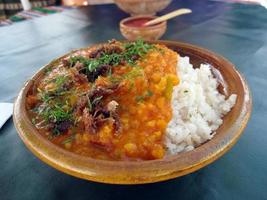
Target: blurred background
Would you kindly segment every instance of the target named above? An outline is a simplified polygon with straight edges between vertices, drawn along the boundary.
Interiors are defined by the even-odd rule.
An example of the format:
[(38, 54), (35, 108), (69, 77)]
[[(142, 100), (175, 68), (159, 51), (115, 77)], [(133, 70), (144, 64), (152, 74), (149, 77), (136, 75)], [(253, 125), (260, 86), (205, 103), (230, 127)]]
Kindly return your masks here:
[[(194, 173), (172, 180), (154, 184), (131, 186), (111, 185), (96, 183), (79, 179), (60, 172), (42, 162), (30, 152), (19, 138), (11, 117), (13, 107), (0, 131), (0, 200), (7, 200), (47, 200), (62, 199), (66, 200), (109, 199), (156, 199), (169, 200), (186, 199), (191, 200), (200, 199), (221, 200), (230, 199), (267, 200), (267, 144), (266, 120), (267, 116), (267, 66), (266, 62), (267, 48), (267, 0), (113, 0), (0, 0), (0, 102), (13, 103), (24, 83), (40, 68), (55, 58), (74, 49), (84, 47), (109, 40), (113, 38), (120, 40), (124, 39), (120, 28), (120, 21), (132, 15), (143, 13), (160, 16), (181, 8), (188, 8), (192, 10), (190, 14), (177, 17), (168, 21), (166, 31), (160, 39), (185, 42), (203, 47), (215, 52), (230, 60), (243, 75), (247, 81), (253, 95), (253, 111), (247, 127), (239, 141), (229, 152), (212, 164)], [(142, 6), (148, 2), (148, 7)], [(0, 114), (4, 113), (0, 108)], [(153, 7), (151, 1), (154, 1)]]
[[(142, 7), (145, 1), (135, 0), (0, 0), (0, 26), (12, 24), (14, 22), (22, 21), (24, 20), (56, 13), (64, 11), (66, 9), (91, 5), (95, 5), (110, 4), (117, 3), (117, 5), (125, 11), (131, 7), (136, 6), (133, 4), (140, 4), (139, 7)], [(212, 0), (215, 1), (219, 1), (231, 3), (235, 3), (235, 2), (247, 4), (259, 4), (267, 7), (267, 0)], [(169, 4), (170, 0), (155, 0), (159, 4)], [(161, 10), (167, 6), (160, 6)], [(145, 14), (141, 12), (140, 14)], [(138, 14), (137, 12), (133, 14)], [(151, 14), (150, 12), (146, 14)]]
[[(0, 19), (1, 21), (9, 19), (12, 21), (22, 21), (22, 20), (31, 18), (35, 16), (41, 16), (46, 14), (50, 14), (62, 11), (64, 8), (74, 6), (83, 6), (90, 5), (103, 4), (114, 3), (114, 1), (112, 0), (0, 0)], [(20, 12), (23, 11), (23, 10), (28, 12)]]

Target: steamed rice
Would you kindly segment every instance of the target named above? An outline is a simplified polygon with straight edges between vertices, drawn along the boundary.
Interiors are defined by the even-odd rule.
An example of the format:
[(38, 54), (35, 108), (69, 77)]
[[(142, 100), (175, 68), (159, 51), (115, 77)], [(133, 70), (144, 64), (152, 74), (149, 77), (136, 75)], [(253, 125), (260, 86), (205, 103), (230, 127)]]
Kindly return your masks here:
[(181, 80), (180, 84), (178, 86), (174, 87), (172, 99), (172, 104), (173, 116), (166, 129), (166, 140), (165, 142), (168, 153), (173, 154), (184, 151), (188, 151), (193, 149), (206, 141), (211, 139), (216, 133), (215, 131), (223, 123), (222, 117), (229, 112), (236, 102), (237, 95), (233, 94), (227, 99), (217, 91), (218, 82), (213, 76), (209, 65), (205, 64), (201, 64), (199, 69), (194, 69), (190, 63), (188, 57), (180, 57), (177, 67), (177, 73)]

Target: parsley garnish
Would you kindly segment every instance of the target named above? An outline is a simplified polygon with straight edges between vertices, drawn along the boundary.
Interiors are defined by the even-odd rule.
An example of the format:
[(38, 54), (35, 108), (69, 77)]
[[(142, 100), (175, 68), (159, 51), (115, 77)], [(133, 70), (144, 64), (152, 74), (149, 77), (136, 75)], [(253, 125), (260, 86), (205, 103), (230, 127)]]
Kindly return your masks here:
[(80, 56), (76, 56), (72, 57), (69, 59), (70, 67), (72, 67), (78, 62), (82, 63), (84, 66), (83, 70), (85, 70), (85, 75), (89, 75), (92, 73), (97, 71), (97, 69), (103, 65), (117, 66), (118, 65), (125, 62), (132, 66), (135, 66), (137, 60), (144, 57), (144, 55), (148, 53), (148, 51), (155, 48), (153, 44), (148, 44), (141, 40), (136, 40), (138, 41), (123, 44), (124, 51), (121, 53), (112, 53), (110, 54), (102, 53), (100, 57), (92, 59), (93, 58), (87, 58)]
[(45, 72), (43, 73), (48, 74), (52, 71), (52, 67), (50, 66), (48, 67), (43, 71)]
[(55, 123), (64, 121), (73, 119), (72, 118), (71, 109), (68, 108), (68, 106), (65, 106), (59, 103), (54, 104), (54, 106), (50, 106), (48, 104), (45, 108), (40, 114), (46, 121), (47, 122), (53, 122)]
[(97, 97), (92, 100), (91, 101), (89, 97), (88, 100), (88, 106), (90, 113), (92, 111), (95, 105), (97, 105), (98, 101), (99, 103), (100, 101), (103, 97), (104, 96), (101, 96)]
[(126, 43), (124, 46), (125, 50), (126, 50), (124, 54), (124, 58), (128, 64), (133, 65), (135, 65), (136, 61), (136, 57), (139, 58), (139, 57), (142, 58), (146, 53), (147, 55), (148, 51), (155, 48), (154, 45), (153, 45), (146, 43), (142, 40), (137, 40), (137, 41), (129, 43)]
[(55, 82), (55, 83), (57, 87), (62, 87), (64, 83), (65, 83), (68, 78), (68, 77), (64, 75), (60, 75), (62, 76), (59, 76), (52, 80)]
[(153, 92), (149, 90), (146, 92), (146, 93), (140, 96), (137, 96), (136, 99), (137, 102), (141, 102), (145, 100), (147, 98), (153, 96)]
[(75, 138), (75, 134), (72, 134), (72, 135), (66, 138), (66, 139), (61, 142), (61, 144), (71, 143)]

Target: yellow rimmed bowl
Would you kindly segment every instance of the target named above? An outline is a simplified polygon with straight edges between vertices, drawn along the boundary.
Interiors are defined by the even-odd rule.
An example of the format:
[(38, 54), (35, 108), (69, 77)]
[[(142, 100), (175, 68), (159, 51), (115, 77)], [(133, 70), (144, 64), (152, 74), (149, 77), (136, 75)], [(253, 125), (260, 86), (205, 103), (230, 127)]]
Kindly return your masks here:
[[(14, 106), (14, 120), (15, 126), (19, 135), (27, 147), (39, 158), (46, 163), (59, 170), (65, 173), (81, 178), (98, 182), (117, 184), (138, 184), (156, 182), (174, 178), (193, 172), (211, 163), (217, 159), (230, 149), (237, 141), (245, 128), (250, 116), (252, 104), (251, 95), (245, 80), (231, 63), (224, 58), (208, 50), (195, 46), (189, 44), (171, 41), (157, 41), (152, 43), (158, 43), (163, 44), (177, 52), (183, 56), (189, 56), (191, 63), (195, 66), (199, 66), (200, 63), (208, 63), (218, 70), (221, 74), (225, 82), (224, 89), (227, 90), (227, 94), (238, 94), (237, 102), (230, 112), (223, 118), (223, 123), (216, 132), (214, 138), (191, 151), (185, 152), (170, 156), (166, 156), (162, 159), (158, 160), (144, 161), (111, 161), (99, 160), (75, 154), (59, 147), (55, 145), (39, 134), (38, 130), (33, 126), (26, 111), (26, 96), (33, 84), (41, 78), (46, 69), (51, 63), (40, 69), (24, 86), (19, 93)], [(51, 62), (56, 63), (59, 58)]]

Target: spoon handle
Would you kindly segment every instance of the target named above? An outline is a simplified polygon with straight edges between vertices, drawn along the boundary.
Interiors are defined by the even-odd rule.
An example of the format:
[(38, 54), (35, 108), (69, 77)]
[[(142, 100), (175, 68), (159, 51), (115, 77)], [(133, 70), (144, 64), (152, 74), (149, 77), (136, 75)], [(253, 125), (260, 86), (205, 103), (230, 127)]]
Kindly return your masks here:
[(167, 21), (167, 20), (175, 17), (180, 15), (187, 14), (192, 12), (192, 10), (183, 8), (181, 9), (177, 9), (179, 10), (174, 11), (162, 16), (147, 22), (142, 26), (148, 26), (153, 25), (159, 23), (163, 21)]

